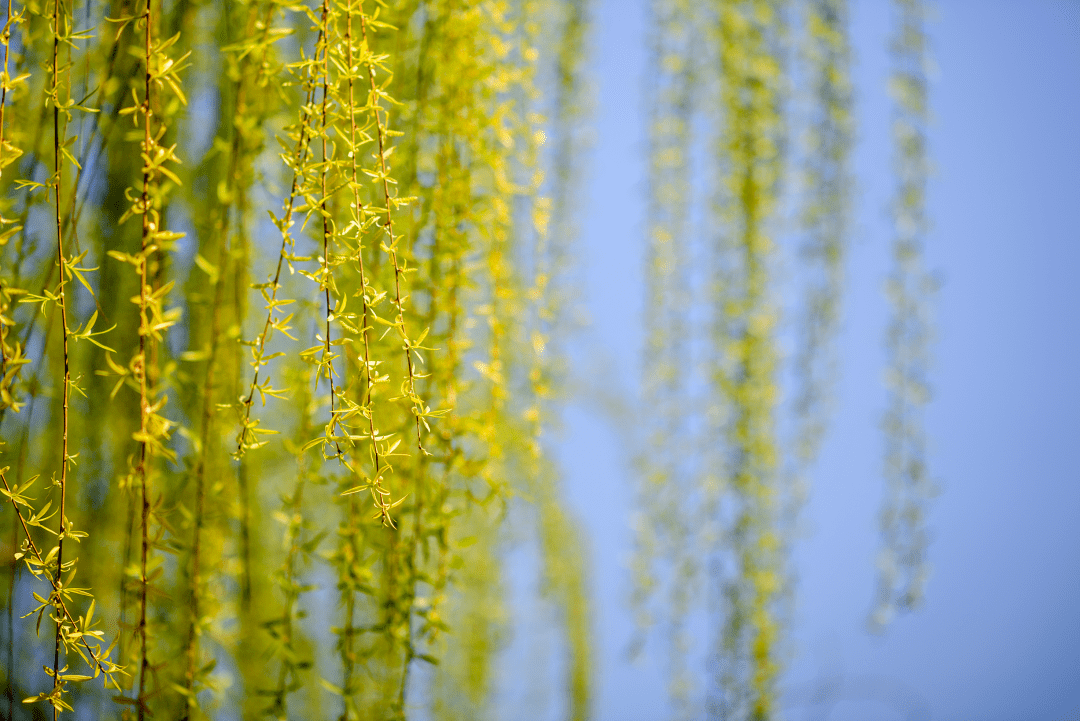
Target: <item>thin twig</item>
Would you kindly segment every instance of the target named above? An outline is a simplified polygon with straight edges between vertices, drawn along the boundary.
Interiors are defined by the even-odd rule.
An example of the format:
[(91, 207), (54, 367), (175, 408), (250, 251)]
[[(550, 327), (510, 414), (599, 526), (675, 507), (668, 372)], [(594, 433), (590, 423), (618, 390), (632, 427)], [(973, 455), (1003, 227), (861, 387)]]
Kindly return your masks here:
[[(61, 316), (64, 374), (62, 401), (62, 436), (61, 453), (59, 521), (60, 529), (57, 544), (57, 579), (63, 569), (63, 548), (66, 531), (66, 492), (68, 457), (68, 425), (70, 378), (66, 297), (65, 288), (62, 220), (61, 203), (63, 158), (60, 122), (59, 79), (58, 61), (60, 38), (60, 1), (55, 0), (53, 18), (52, 96), (53, 110), (55, 209), (57, 266), (60, 270), (58, 301)], [(54, 695), (59, 694), (61, 684), (60, 663), (60, 652), (62, 637), (62, 620), (57, 618), (54, 649)], [(60, 706), (53, 702), (53, 721), (58, 718)]]

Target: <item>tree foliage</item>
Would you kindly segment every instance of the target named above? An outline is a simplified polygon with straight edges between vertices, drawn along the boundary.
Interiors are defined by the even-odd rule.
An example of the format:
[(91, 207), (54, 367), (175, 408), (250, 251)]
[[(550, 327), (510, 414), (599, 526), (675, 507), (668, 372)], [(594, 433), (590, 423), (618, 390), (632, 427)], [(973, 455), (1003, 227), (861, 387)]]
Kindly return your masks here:
[[(531, 538), (539, 552), (543, 593), (560, 618), (567, 716), (588, 717), (593, 668), (584, 530), (564, 502), (550, 439), (566, 384), (572, 254), (586, 105), (582, 70), (590, 19), (586, 0), (84, 0), (7, 0), (0, 88), (0, 428), (8, 569), (5, 577), (7, 718), (39, 704), (110, 718), (482, 718), (491, 716), (495, 660), (506, 636), (506, 544)], [(786, 522), (798, 507), (794, 481), (811, 463), (823, 431), (847, 230), (851, 120), (844, 0), (653, 1), (646, 375), (634, 600), (644, 632), (659, 618), (670, 629), (672, 693), (683, 716), (694, 715), (684, 617), (701, 598), (715, 599), (717, 689), (709, 711), (728, 719), (773, 717), (786, 575)], [(914, 603), (921, 587), (925, 477), (917, 416), (925, 397), (927, 314), (920, 304), (925, 102), (919, 3), (904, 0), (898, 46), (898, 239), (891, 346), (895, 362), (882, 612)], [(773, 257), (785, 179), (800, 161), (805, 169), (803, 257), (808, 278), (798, 375), (796, 452), (785, 455), (776, 432), (778, 365)], [(789, 101), (793, 87), (809, 88), (806, 118), (793, 117)], [(792, 144), (792, 129), (805, 122), (809, 142)], [(803, 44), (796, 63), (786, 58), (794, 36)]]

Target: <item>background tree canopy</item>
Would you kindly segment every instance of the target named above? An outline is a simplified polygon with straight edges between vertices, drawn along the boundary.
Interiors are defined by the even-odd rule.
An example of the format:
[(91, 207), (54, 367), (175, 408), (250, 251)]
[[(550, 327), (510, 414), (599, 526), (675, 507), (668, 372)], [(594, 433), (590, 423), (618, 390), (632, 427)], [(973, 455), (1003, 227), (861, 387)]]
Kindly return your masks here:
[[(628, 203), (640, 207), (644, 239), (644, 364), (632, 391), (580, 360), (576, 309), (589, 291), (577, 229), (594, 209), (583, 193), (593, 92), (586, 61), (596, 8), (585, 0), (246, 0), (125, 0), (71, 3), (7, 3), (0, 115), (1, 480), (8, 507), (0, 531), (7, 552), (3, 633), (6, 718), (70, 712), (85, 718), (502, 718), (508, 686), (539, 696), (553, 666), (560, 714), (577, 720), (597, 715), (599, 656), (595, 570), (621, 561), (589, 552), (588, 534), (613, 516), (604, 506), (573, 507), (556, 434), (569, 399), (591, 400), (621, 436), (634, 501), (630, 656), (662, 657), (671, 713), (684, 718), (779, 719), (788, 634), (795, 622), (793, 550), (810, 471), (826, 439), (839, 364), (836, 347), (853, 223), (855, 117), (850, 20), (846, 0), (654, 0), (648, 5), (646, 79), (647, 189)], [(886, 280), (884, 458), (876, 591), (866, 621), (877, 631), (920, 602), (927, 577), (927, 506), (935, 491), (924, 428), (937, 276), (926, 269), (929, 57), (922, 2), (894, 0), (889, 17), (890, 257)], [(523, 568), (539, 579), (531, 602), (556, 632), (518, 633)], [(507, 646), (528, 648), (532, 679), (514, 682)]]

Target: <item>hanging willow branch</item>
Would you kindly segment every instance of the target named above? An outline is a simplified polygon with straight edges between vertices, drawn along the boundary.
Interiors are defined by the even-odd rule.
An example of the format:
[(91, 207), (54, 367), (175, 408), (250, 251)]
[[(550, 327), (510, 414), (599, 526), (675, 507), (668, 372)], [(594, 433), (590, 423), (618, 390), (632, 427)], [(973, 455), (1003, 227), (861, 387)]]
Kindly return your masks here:
[[(688, 0), (660, 0), (652, 4), (653, 57), (650, 70), (650, 150), (647, 254), (646, 357), (642, 378), (648, 438), (639, 460), (643, 482), (638, 490), (639, 513), (635, 523), (634, 593), (633, 598), (640, 634), (659, 621), (667, 637), (668, 689), (678, 717), (691, 718), (692, 675), (686, 663), (690, 644), (685, 624), (694, 597), (700, 593), (700, 568), (693, 507), (686, 500), (695, 494), (694, 439), (692, 431), (694, 370), (692, 353), (693, 263), (697, 246), (692, 236), (694, 125), (697, 78), (702, 74), (699, 55), (704, 46), (698, 29), (703, 12)], [(643, 638), (634, 645), (640, 651)]]
[[(54, 0), (53, 21), (52, 88), (50, 98), (53, 111), (54, 163), (53, 187), (55, 195), (55, 211), (57, 266), (61, 269), (60, 285), (56, 296), (60, 314), (64, 373), (63, 380), (61, 460), (59, 484), (59, 529), (56, 548), (57, 579), (62, 578), (65, 568), (63, 560), (64, 539), (68, 530), (66, 511), (67, 474), (70, 463), (68, 452), (68, 433), (69, 395), (71, 387), (67, 309), (67, 300), (65, 292), (65, 263), (62, 227), (63, 158), (62, 150), (66, 145), (61, 120), (59, 52), (62, 36), (67, 30), (61, 26), (61, 2)], [(60, 654), (62, 642), (62, 623), (58, 613), (56, 625), (53, 668), (54, 686), (50, 699), (55, 699), (53, 706), (53, 717), (55, 721), (61, 709), (71, 710), (70, 706), (59, 704), (61, 689)]]
[[(56, 611), (56, 619), (62, 643), (67, 653), (75, 650), (93, 670), (93, 677), (76, 674), (56, 674), (57, 683), (52, 693), (43, 693), (26, 701), (48, 700), (55, 709), (73, 710), (62, 699), (63, 681), (85, 681), (104, 673), (104, 682), (119, 690), (120, 686), (115, 676), (124, 673), (124, 668), (109, 660), (114, 644), (103, 651), (100, 646), (104, 632), (93, 630), (93, 601), (85, 615), (75, 616), (68, 608), (75, 595), (88, 596), (87, 590), (71, 587), (72, 573), (64, 584), (53, 570), (58, 565), (52, 560), (56, 555), (55, 547), (45, 558), (41, 554), (30, 531), (31, 527), (48, 530), (44, 523), (47, 519), (48, 504), (40, 511), (34, 511), (30, 498), (24, 494), (33, 486), (35, 478), (19, 486), (13, 487), (7, 482), (6, 469), (0, 470), (0, 479), (4, 486), (3, 493), (11, 502), (24, 534), (23, 550), (15, 554), (16, 561), (23, 560), (34, 577), (45, 577), (51, 585), (50, 597), (46, 600), (34, 594), (41, 605), (28, 615), (41, 615), (46, 607), (51, 603)], [(22, 507), (32, 514), (28, 519), (24, 514)], [(73, 537), (86, 536), (74, 531)]]
[(851, 178), (849, 157), (853, 143), (852, 96), (850, 84), (850, 52), (847, 27), (848, 17), (846, 0), (815, 0), (807, 3), (805, 14), (806, 34), (804, 55), (812, 105), (805, 148), (803, 225), (806, 229), (805, 241), (800, 249), (800, 257), (809, 277), (803, 302), (799, 349), (794, 363), (798, 377), (794, 406), (798, 422), (795, 455), (800, 474), (816, 458), (827, 424), (828, 408), (836, 373), (834, 343), (839, 326), (847, 242), (850, 224)]
[(927, 504), (934, 491), (927, 469), (923, 411), (930, 397), (928, 374), (932, 330), (930, 299), (937, 286), (934, 277), (924, 268), (923, 243), (927, 225), (925, 201), (928, 167), (926, 131), (928, 120), (926, 66), (928, 62), (924, 4), (919, 0), (895, 0), (897, 28), (893, 41), (894, 69), (891, 88), (895, 99), (893, 133), (895, 170), (897, 178), (893, 208), (896, 235), (893, 244), (893, 271), (887, 282), (887, 294), (894, 312), (886, 336), (891, 365), (888, 371), (889, 405), (884, 421), (886, 436), (885, 470), (886, 496), (880, 519), (884, 543), (879, 559), (879, 583), (870, 626), (880, 629), (898, 612), (912, 609), (921, 601), (928, 574), (925, 552), (928, 541), (925, 517)]

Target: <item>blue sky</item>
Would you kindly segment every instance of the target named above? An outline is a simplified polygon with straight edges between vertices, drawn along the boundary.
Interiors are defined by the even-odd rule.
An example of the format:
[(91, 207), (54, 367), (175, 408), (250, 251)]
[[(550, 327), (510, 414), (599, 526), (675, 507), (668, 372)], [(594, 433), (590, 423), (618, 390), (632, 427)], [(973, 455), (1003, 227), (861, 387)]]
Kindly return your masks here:
[[(882, 637), (866, 633), (863, 622), (872, 601), (881, 479), (885, 303), (881, 285), (888, 269), (890, 167), (888, 73), (889, 2), (858, 0), (851, 6), (858, 122), (856, 225), (849, 260), (836, 413), (817, 467), (795, 558), (800, 580), (784, 688), (784, 718), (841, 721), (918, 718), (937, 721), (1024, 720), (1064, 721), (1080, 717), (1080, 512), (1078, 332), (1080, 243), (1080, 3), (1075, 0), (939, 1), (929, 28), (937, 71), (931, 81), (932, 104), (929, 263), (945, 281), (937, 299), (933, 401), (927, 414), (933, 476), (943, 489), (930, 510), (932, 575), (923, 609), (898, 619)], [(584, 308), (591, 320), (574, 348), (575, 358), (604, 358), (609, 382), (631, 388), (639, 375), (642, 337), (645, 136), (643, 87), (646, 49), (644, 0), (598, 1), (593, 45), (597, 140), (590, 157), (581, 245)], [(602, 412), (584, 402), (569, 407), (560, 452), (571, 502), (588, 520), (598, 650), (596, 719), (627, 721), (667, 718), (662, 644), (635, 665), (622, 656), (634, 628), (627, 609), (632, 486), (630, 456)], [(817, 705), (808, 703), (812, 690), (833, 688)]]

